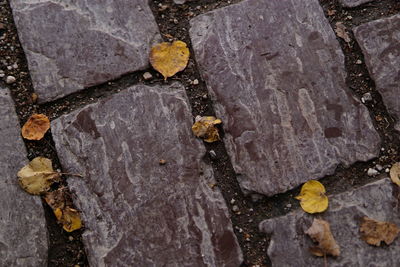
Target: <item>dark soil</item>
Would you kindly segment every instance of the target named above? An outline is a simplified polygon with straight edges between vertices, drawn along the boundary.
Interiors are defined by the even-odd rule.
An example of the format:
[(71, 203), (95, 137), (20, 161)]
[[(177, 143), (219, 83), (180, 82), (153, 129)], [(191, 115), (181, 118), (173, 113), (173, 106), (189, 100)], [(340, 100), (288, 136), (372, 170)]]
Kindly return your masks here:
[[(6, 75), (14, 75), (18, 81), (9, 87), (12, 92), (21, 125), (33, 113), (43, 113), (53, 119), (87, 104), (109, 96), (137, 83), (154, 84), (163, 84), (178, 81), (184, 85), (192, 108), (193, 115), (214, 115), (213, 105), (208, 96), (208, 92), (197, 66), (188, 33), (190, 19), (199, 14), (241, 1), (213, 0), (195, 0), (183, 5), (177, 5), (170, 1), (149, 1), (162, 35), (165, 41), (181, 40), (187, 43), (191, 52), (191, 59), (186, 69), (165, 82), (160, 74), (151, 69), (144, 70), (126, 75), (119, 79), (72, 94), (61, 99), (40, 105), (32, 101), (33, 90), (24, 54), (19, 43), (8, 2), (0, 0), (0, 70), (4, 70)], [(382, 176), (372, 177), (366, 175), (367, 169), (379, 164), (386, 168), (400, 159), (399, 153), (400, 147), (399, 135), (393, 128), (394, 120), (388, 113), (365, 65), (363, 55), (351, 32), (351, 28), (362, 23), (400, 13), (400, 2), (396, 0), (375, 1), (356, 8), (348, 9), (342, 8), (336, 0), (319, 0), (334, 30), (336, 22), (342, 22), (348, 29), (351, 39), (350, 43), (338, 38), (345, 56), (348, 75), (347, 84), (352, 93), (358, 98), (368, 91), (372, 94), (373, 100), (366, 103), (376, 128), (382, 139), (382, 147), (380, 157), (368, 162), (359, 162), (349, 166), (339, 166), (334, 175), (324, 177), (320, 180), (326, 187), (329, 194), (336, 194), (382, 178)], [(225, 148), (222, 142), (205, 144), (208, 152), (203, 159), (214, 168), (216, 180), (230, 210), (233, 226), (244, 254), (245, 260), (242, 266), (271, 266), (266, 251), (270, 239), (258, 231), (258, 225), (262, 220), (283, 215), (299, 207), (298, 203), (293, 197), (299, 193), (299, 188), (269, 198), (249, 193), (245, 196), (240, 188)], [(81, 231), (67, 233), (58, 225), (50, 208), (44, 203), (50, 240), (49, 247), (49, 266), (87, 266), (87, 260), (81, 240)], [(39, 155), (51, 158), (56, 168), (61, 169), (50, 133), (41, 141), (25, 141), (29, 160)], [(150, 81), (145, 81), (142, 76), (146, 70), (154, 76)], [(18, 69), (7, 70), (13, 63), (18, 63)], [(210, 149), (217, 153), (215, 158), (210, 158)], [(240, 209), (234, 213), (231, 209), (234, 204)], [(199, 81), (198, 85), (192, 84), (195, 79)], [(356, 64), (357, 60), (361, 60), (362, 64)], [(256, 202), (253, 197), (259, 197)]]

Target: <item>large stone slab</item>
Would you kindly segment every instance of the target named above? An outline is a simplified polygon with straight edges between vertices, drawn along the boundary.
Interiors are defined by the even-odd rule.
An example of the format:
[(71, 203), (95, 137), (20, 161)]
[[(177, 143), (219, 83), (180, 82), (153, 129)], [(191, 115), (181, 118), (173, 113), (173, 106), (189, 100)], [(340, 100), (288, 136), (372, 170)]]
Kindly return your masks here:
[(343, 6), (353, 8), (351, 7), (356, 7), (363, 4), (373, 1), (374, 0), (340, 0), (340, 2)]
[(148, 54), (151, 43), (159, 38), (159, 32), (147, 0), (98, 0), (94, 1), (56, 0), (10, 0), (20, 40), (26, 54), (34, 88), (38, 95), (41, 102), (52, 100), (85, 88), (117, 78), (124, 74), (148, 67)]
[[(135, 86), (108, 99), (88, 106), (69, 115), (63, 116), (53, 122), (52, 131), (61, 162), (65, 171), (82, 173), (86, 178), (69, 180), (69, 185), (76, 198), (76, 204), (82, 212), (86, 227), (83, 237), (91, 266), (239, 266), (242, 260), (242, 255), (232, 228), (227, 209), (219, 189), (211, 189), (209, 185), (214, 183), (212, 169), (202, 161), (205, 150), (200, 140), (195, 138), (191, 132), (192, 118), (183, 87), (177, 84), (167, 87), (150, 87), (141, 85)], [(159, 160), (166, 160), (166, 165), (159, 164)]]
[(13, 103), (8, 90), (0, 88), (0, 138), (2, 141), (0, 157), (0, 169), (1, 173), (0, 180), (0, 266), (30, 266), (34, 267), (47, 265), (47, 251), (48, 245), (46, 224), (43, 210), (40, 198), (28, 194), (21, 189), (18, 184), (17, 171), (27, 163), (26, 150), (20, 134), (20, 127)]
[(245, 189), (271, 195), (288, 190), (310, 179), (315, 179), (333, 173), (338, 164), (351, 164), (355, 162), (368, 160), (378, 155), (379, 138), (372, 124), (366, 108), (353, 98), (345, 84), (344, 57), (334, 34), (317, 0), (275, 0), (267, 1), (249, 0), (198, 16), (191, 21), (190, 34), (197, 59), (203, 76), (213, 98), (217, 115), (222, 118), (226, 135), (224, 140), (235, 170), (239, 175), (241, 186)]
[(396, 117), (397, 121), (396, 128), (400, 131), (400, 58), (400, 15), (396, 15), (391, 17), (374, 21), (360, 25), (354, 29), (355, 36), (365, 56), (365, 61), (371, 76), (375, 82), (377, 90), (381, 93), (383, 100), (389, 111), (391, 113)]
[(285, 216), (264, 221), (260, 225), (261, 230), (272, 235), (267, 252), (274, 266), (324, 266), (324, 258), (312, 256), (308, 248), (314, 245), (310, 238), (304, 233), (311, 225), (314, 218), (321, 218), (329, 222), (333, 235), (341, 249), (341, 255), (336, 258), (328, 258), (328, 266), (355, 266), (399, 266), (400, 258), (400, 239), (398, 238), (389, 246), (376, 247), (369, 245), (361, 239), (359, 229), (362, 217), (366, 216), (376, 220), (393, 222), (400, 227), (399, 204), (399, 191), (387, 178), (364, 186), (355, 190), (332, 197), (328, 211), (322, 214), (314, 216), (299, 210)]

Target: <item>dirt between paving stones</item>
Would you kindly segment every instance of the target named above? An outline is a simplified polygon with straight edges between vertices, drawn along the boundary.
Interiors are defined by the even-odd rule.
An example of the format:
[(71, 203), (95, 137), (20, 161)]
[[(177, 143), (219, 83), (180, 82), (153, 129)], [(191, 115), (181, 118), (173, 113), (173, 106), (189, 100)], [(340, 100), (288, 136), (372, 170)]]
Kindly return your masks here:
[[(150, 1), (150, 5), (165, 41), (181, 40), (189, 44), (191, 56), (188, 68), (165, 82), (160, 74), (151, 69), (135, 72), (104, 84), (86, 89), (55, 101), (39, 105), (32, 100), (33, 90), (24, 53), (19, 42), (8, 1), (0, 0), (0, 70), (4, 70), (5, 76), (11, 75), (16, 78), (16, 82), (7, 86), (11, 90), (21, 124), (33, 113), (43, 113), (52, 119), (125, 89), (130, 85), (141, 83), (149, 85), (169, 83), (179, 80), (185, 87), (194, 115), (214, 115), (212, 104), (208, 96), (207, 90), (198, 70), (188, 34), (190, 19), (199, 14), (241, 1), (189, 1), (183, 5), (178, 5), (170, 1)], [(205, 144), (208, 152), (203, 159), (213, 166), (217, 182), (216, 186), (220, 187), (230, 211), (233, 225), (244, 255), (244, 266), (270, 266), (266, 251), (269, 238), (258, 231), (258, 224), (263, 220), (285, 214), (299, 207), (293, 197), (299, 193), (299, 188), (269, 198), (252, 194), (244, 195), (240, 188), (225, 148), (222, 142)], [(336, 194), (376, 180), (381, 177), (366, 176), (367, 169), (379, 164), (385, 167), (400, 160), (399, 151), (400, 145), (398, 133), (393, 130), (393, 118), (389, 115), (375, 86), (368, 73), (359, 47), (350, 32), (351, 41), (347, 43), (338, 38), (345, 56), (348, 75), (347, 84), (359, 99), (365, 92), (370, 92), (373, 100), (366, 103), (376, 128), (382, 139), (382, 150), (378, 159), (363, 163), (356, 163), (349, 167), (339, 166), (334, 174), (320, 180), (326, 187), (329, 194)], [(54, 216), (47, 204), (43, 204), (45, 209), (47, 225), (49, 233), (49, 266), (88, 266), (81, 237), (82, 231), (67, 233), (58, 225)], [(337, 1), (319, 0), (333, 28), (336, 22), (342, 22), (348, 29), (365, 22), (400, 13), (400, 2), (395, 0), (376, 1), (350, 9), (342, 8)], [(29, 160), (39, 155), (52, 159), (56, 169), (61, 169), (52, 140), (51, 133), (47, 133), (44, 139), (38, 142), (25, 141)], [(143, 72), (151, 72), (153, 79), (146, 81), (143, 77)], [(209, 156), (212, 149), (217, 156)], [(200, 84), (192, 84), (196, 78)], [(363, 64), (354, 64), (360, 59)], [(17, 62), (17, 68), (12, 67)]]

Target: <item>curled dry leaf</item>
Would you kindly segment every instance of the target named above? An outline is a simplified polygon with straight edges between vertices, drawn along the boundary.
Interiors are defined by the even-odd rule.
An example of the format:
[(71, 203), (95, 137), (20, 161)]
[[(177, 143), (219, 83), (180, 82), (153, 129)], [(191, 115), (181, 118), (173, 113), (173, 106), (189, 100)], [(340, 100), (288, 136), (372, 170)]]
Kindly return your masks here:
[(46, 192), (49, 190), (52, 183), (60, 179), (60, 174), (53, 171), (51, 160), (43, 157), (36, 157), (27, 165), (20, 170), (17, 175), (19, 179), (19, 183), (22, 188), (27, 192), (34, 195), (38, 195)]
[(396, 185), (400, 186), (400, 162), (394, 163), (390, 170), (390, 177), (393, 183), (398, 184)]
[(360, 229), (361, 234), (363, 240), (367, 242), (368, 244), (376, 246), (380, 246), (382, 241), (389, 245), (394, 241), (400, 231), (400, 230), (395, 224), (387, 222), (378, 221), (367, 217), (363, 217)]
[(328, 197), (325, 195), (326, 191), (323, 185), (319, 182), (315, 180), (310, 180), (303, 185), (301, 189), (300, 195), (296, 196), (296, 199), (300, 200), (300, 204), (303, 210), (308, 213), (316, 213), (325, 211), (328, 207)]
[(338, 22), (334, 25), (336, 25), (335, 31), (337, 36), (341, 38), (346, 42), (349, 43), (351, 40), (346, 30), (345, 24), (344, 26), (342, 22)]
[(165, 80), (169, 77), (171, 77), (176, 74), (176, 73), (185, 69), (187, 65), (189, 58), (190, 52), (185, 42), (179, 41), (174, 41), (173, 43), (165, 42), (156, 45), (151, 48), (150, 57), (150, 62), (154, 69), (155, 69), (163, 75)]
[(23, 126), (21, 131), (22, 135), (25, 139), (32, 140), (41, 140), (44, 136), (46, 132), (50, 129), (50, 121), (46, 115), (42, 114), (33, 114)]
[(314, 219), (311, 226), (305, 233), (311, 237), (313, 241), (318, 243), (318, 245), (309, 249), (311, 253), (316, 256), (322, 256), (326, 255), (339, 256), (340, 254), (340, 248), (333, 236), (331, 232), (329, 223), (327, 221), (320, 219)]
[(213, 116), (206, 116), (202, 117), (197, 115), (196, 120), (196, 121), (192, 127), (192, 130), (195, 136), (205, 139), (203, 140), (210, 143), (213, 142), (220, 140), (218, 129), (214, 126), (223, 122), (219, 119), (218, 119)]
[(44, 198), (48, 205), (52, 208), (55, 215), (58, 221), (63, 225), (63, 229), (67, 231), (67, 232), (71, 232), (75, 230), (80, 229), (82, 225), (80, 215), (77, 210), (72, 208), (72, 201), (65, 187), (62, 187), (57, 190), (51, 192), (47, 192)]

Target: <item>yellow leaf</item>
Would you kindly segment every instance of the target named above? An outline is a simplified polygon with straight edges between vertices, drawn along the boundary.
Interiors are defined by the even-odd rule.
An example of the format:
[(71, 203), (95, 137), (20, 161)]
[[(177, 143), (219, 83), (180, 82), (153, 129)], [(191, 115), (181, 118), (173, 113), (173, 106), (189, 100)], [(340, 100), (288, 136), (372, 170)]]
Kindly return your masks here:
[(185, 42), (179, 41), (174, 41), (173, 43), (165, 42), (156, 45), (151, 48), (150, 57), (150, 62), (154, 69), (155, 69), (163, 75), (165, 80), (169, 77), (171, 77), (176, 74), (176, 73), (185, 69), (187, 65), (189, 58), (190, 53)]
[(192, 127), (192, 130), (195, 136), (205, 139), (203, 140), (210, 143), (213, 142), (220, 140), (218, 129), (214, 126), (222, 123), (222, 121), (212, 116), (207, 116), (203, 117), (200, 116), (196, 117), (196, 121)]
[(400, 162), (394, 163), (390, 170), (390, 177), (393, 183), (398, 184), (396, 185), (400, 186)]
[(315, 180), (310, 180), (303, 185), (301, 190), (300, 195), (296, 196), (296, 199), (300, 200), (300, 204), (303, 210), (308, 213), (316, 213), (325, 211), (328, 207), (328, 198), (325, 194), (325, 189), (323, 185), (319, 182)]
[(20, 170), (17, 175), (19, 179), (20, 186), (27, 192), (34, 195), (38, 195), (44, 193), (49, 190), (52, 183), (60, 179), (60, 174), (53, 171), (51, 160), (43, 157), (36, 157), (27, 165)]
[(72, 200), (65, 187), (62, 187), (57, 190), (51, 192), (47, 192), (44, 198), (48, 205), (52, 208), (55, 215), (59, 223), (63, 225), (63, 229), (68, 232), (71, 232), (75, 230), (80, 229), (82, 225), (79, 212), (75, 209), (71, 208), (72, 204)]
[(360, 229), (361, 234), (364, 241), (371, 245), (380, 246), (383, 240), (388, 246), (393, 242), (398, 235), (400, 230), (395, 224), (387, 222), (377, 221), (367, 217), (363, 217), (363, 220)]
[(311, 226), (305, 233), (309, 235), (313, 240), (319, 244), (315, 247), (310, 247), (310, 251), (313, 255), (318, 256), (330, 255), (335, 256), (340, 256), (340, 247), (336, 242), (331, 232), (329, 223), (327, 221), (320, 219), (315, 219), (315, 217)]
[(33, 114), (23, 126), (21, 131), (22, 135), (25, 139), (32, 140), (41, 140), (44, 136), (46, 132), (50, 129), (50, 122), (47, 116), (43, 114)]

